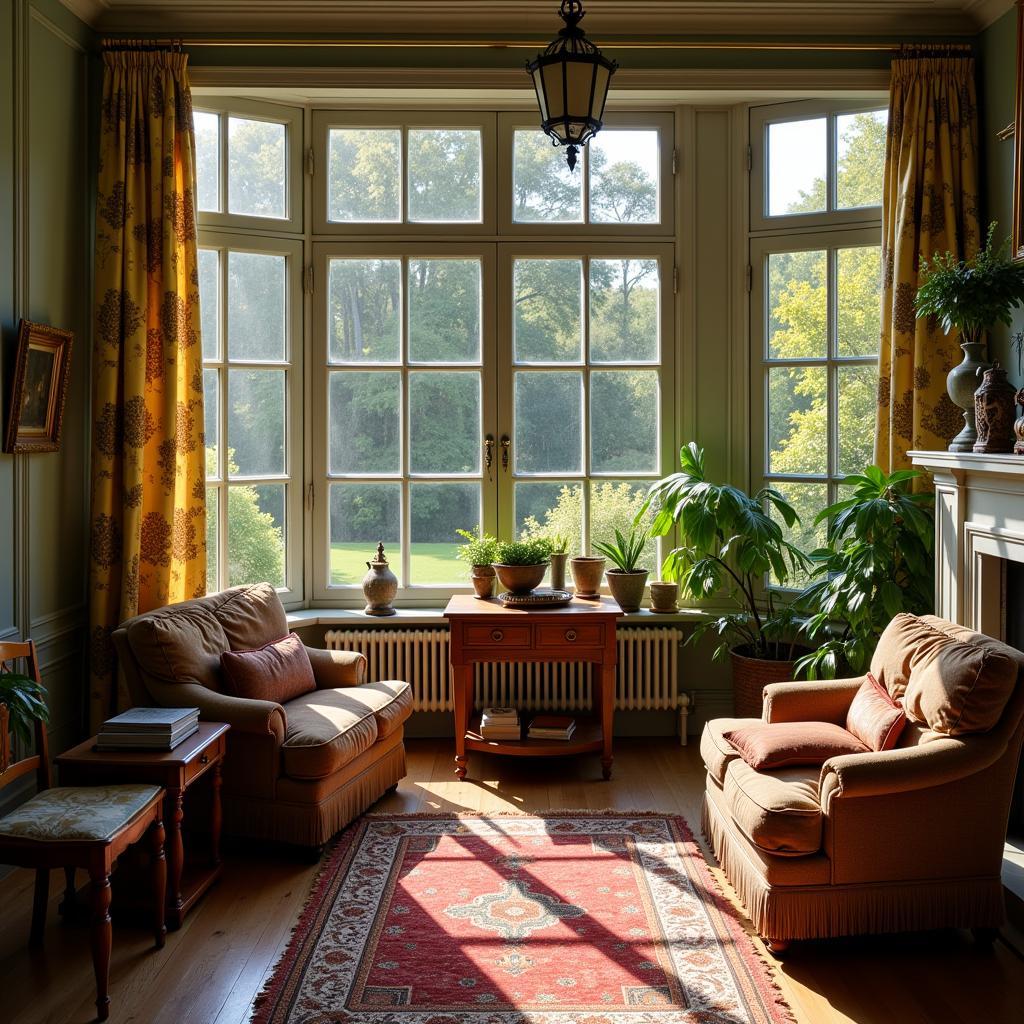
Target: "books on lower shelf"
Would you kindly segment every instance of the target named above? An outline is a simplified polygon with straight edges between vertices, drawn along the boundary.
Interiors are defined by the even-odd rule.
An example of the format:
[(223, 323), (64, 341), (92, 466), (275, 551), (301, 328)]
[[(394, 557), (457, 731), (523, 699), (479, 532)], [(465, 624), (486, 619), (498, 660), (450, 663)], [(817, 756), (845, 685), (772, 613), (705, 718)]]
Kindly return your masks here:
[(576, 726), (575, 719), (569, 716), (547, 715), (533, 717), (530, 723), (528, 731), (528, 738), (539, 739), (569, 740), (573, 734)]
[(131, 709), (104, 722), (98, 731), (96, 745), (97, 750), (124, 750), (137, 749), (170, 750), (199, 730), (199, 708), (160, 708), (140, 707)]
[(521, 727), (518, 712), (515, 708), (501, 707), (485, 707), (481, 715), (480, 734), (484, 739), (494, 740), (507, 739), (517, 740), (521, 739)]

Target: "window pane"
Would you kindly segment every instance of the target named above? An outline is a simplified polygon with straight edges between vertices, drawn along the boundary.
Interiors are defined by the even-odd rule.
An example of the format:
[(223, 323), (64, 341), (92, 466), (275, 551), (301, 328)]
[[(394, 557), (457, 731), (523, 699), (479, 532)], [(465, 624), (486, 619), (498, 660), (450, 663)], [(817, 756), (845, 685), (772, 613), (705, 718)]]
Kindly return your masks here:
[(329, 332), (330, 358), (332, 362), (398, 362), (401, 354), (401, 260), (331, 259), (329, 263), (329, 285), (330, 319)]
[(655, 362), (659, 355), (659, 269), (657, 260), (622, 259), (590, 261), (590, 356), (592, 361)]
[(841, 209), (881, 205), (882, 196), (887, 124), (887, 110), (836, 116), (837, 167), (836, 172), (837, 208)]
[(582, 210), (582, 174), (570, 172), (566, 164), (563, 151), (553, 146), (547, 136), (539, 130), (515, 130), (513, 145), (513, 221), (520, 223), (581, 223), (583, 219)]
[(215, 593), (220, 589), (218, 581), (218, 543), (219, 490), (208, 488), (206, 494), (206, 534), (207, 556), (207, 593)]
[(373, 475), (399, 473), (401, 469), (400, 439), (401, 375), (398, 371), (370, 372), (331, 372), (329, 382), (329, 473), (334, 474), (357, 473)]
[(397, 129), (347, 129), (336, 128), (328, 131), (328, 218), (336, 222), (395, 222), (401, 219), (400, 187), (401, 171), (401, 131)]
[(839, 356), (874, 356), (878, 354), (880, 337), (880, 308), (881, 270), (879, 245), (839, 249), (836, 254), (837, 266), (837, 351)]
[(572, 556), (581, 552), (583, 513), (583, 488), (579, 482), (544, 481), (540, 482), (516, 482), (514, 490), (514, 511), (517, 537), (545, 537), (564, 536), (569, 539), (569, 551)]
[(481, 201), (481, 134), (479, 130), (409, 129), (408, 137), (408, 220), (424, 222), (480, 222), (482, 218)]
[(659, 218), (659, 147), (658, 132), (654, 130), (610, 130), (606, 128), (589, 143), (590, 217), (592, 222), (634, 224), (657, 223)]
[(230, 117), (228, 121), (228, 213), (284, 219), (287, 215), (286, 200), (286, 129), (284, 124)]
[(409, 374), (410, 434), (410, 472), (415, 473), (442, 473), (447, 474), (478, 473), (480, 469), (481, 423), (480, 374), (475, 372), (440, 373), (436, 372), (418, 372)]
[(204, 393), (204, 423), (205, 445), (207, 453), (207, 466), (206, 473), (208, 477), (219, 478), (220, 470), (218, 462), (219, 420), (219, 406), (218, 381), (219, 371), (215, 369), (204, 369), (203, 373)]
[(465, 583), (467, 574), (465, 565), (456, 560), (456, 549), (461, 540), (454, 532), (458, 529), (472, 530), (481, 520), (480, 489), (478, 484), (448, 483), (410, 483), (410, 534), (411, 582), (416, 585)]
[(775, 474), (827, 474), (828, 417), (826, 371), (825, 367), (774, 367), (768, 370), (768, 391), (769, 472)]
[(229, 475), (253, 477), (283, 475), (285, 471), (285, 401), (286, 373), (279, 370), (245, 370), (233, 369), (229, 371), (228, 446)]
[(200, 299), (202, 347), (203, 358), (207, 360), (217, 359), (220, 351), (219, 338), (220, 309), (219, 297), (219, 254), (217, 250), (201, 249), (198, 252), (198, 264)]
[(197, 206), (200, 211), (219, 211), (220, 207), (219, 184), (219, 131), (220, 117), (214, 113), (199, 111), (193, 111), (193, 118), (196, 152)]
[(278, 587), (285, 586), (284, 532), (285, 525), (286, 484), (251, 486), (232, 486), (228, 488), (228, 542), (229, 586), (267, 581)]
[(593, 472), (655, 472), (658, 467), (658, 437), (659, 389), (657, 371), (601, 371), (591, 373), (590, 412), (591, 442), (591, 468)]
[(227, 301), (228, 305), (228, 357), (233, 360), (254, 361), (284, 360), (286, 356), (286, 331), (285, 320), (286, 298), (286, 258), (282, 256), (232, 251), (228, 253)]
[(329, 489), (330, 525), (330, 585), (358, 585), (367, 571), (365, 563), (375, 557), (376, 544), (383, 542), (392, 571), (401, 578), (400, 524), (401, 508), (401, 484), (332, 484)]
[(579, 362), (582, 358), (582, 261), (577, 259), (520, 259), (514, 261), (514, 359), (518, 362)]
[(839, 458), (839, 470), (841, 474), (859, 473), (873, 461), (874, 422), (877, 407), (878, 369), (875, 365), (840, 366), (837, 371)]
[[(769, 481), (767, 485), (780, 492), (796, 511), (800, 520), (791, 530), (787, 528), (773, 507), (769, 507), (769, 513), (781, 523), (787, 540), (806, 554), (825, 544), (827, 524), (823, 522), (815, 528), (814, 523), (817, 514), (828, 505), (827, 485), (823, 483), (776, 483)], [(809, 573), (801, 573), (789, 580), (787, 586), (800, 589), (809, 582)], [(777, 579), (772, 573), (772, 583), (778, 583)]]
[(827, 118), (820, 117), (811, 119), (768, 124), (768, 215), (773, 216), (825, 211), (826, 207), (827, 129)]
[(580, 472), (582, 468), (582, 426), (583, 378), (580, 372), (517, 372), (514, 376), (515, 433), (513, 449), (516, 473), (551, 473)]
[(409, 337), (410, 360), (414, 362), (479, 362), (481, 347), (481, 274), (480, 261), (475, 259), (415, 259), (409, 261), (408, 281)]
[(769, 359), (825, 358), (827, 352), (828, 324), (827, 254), (824, 250), (769, 254), (767, 264), (768, 333), (767, 346)]
[[(650, 482), (594, 480), (590, 482), (590, 536), (592, 553), (594, 541), (615, 541), (615, 529), (628, 536), (636, 516), (643, 504)], [(650, 538), (645, 546), (640, 567), (648, 569), (652, 574), (651, 579), (658, 578), (660, 567), (658, 560), (656, 539)], [(653, 519), (653, 509), (643, 521), (648, 527)]]

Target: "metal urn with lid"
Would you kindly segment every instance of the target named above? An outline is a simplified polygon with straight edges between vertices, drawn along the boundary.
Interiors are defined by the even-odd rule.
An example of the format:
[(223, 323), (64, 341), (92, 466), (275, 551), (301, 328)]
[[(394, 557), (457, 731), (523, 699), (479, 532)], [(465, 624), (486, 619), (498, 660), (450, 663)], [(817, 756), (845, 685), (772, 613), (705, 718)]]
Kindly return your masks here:
[(369, 571), (363, 578), (362, 587), (367, 603), (364, 610), (365, 614), (375, 616), (389, 616), (397, 613), (392, 604), (398, 590), (398, 579), (390, 569), (384, 551), (383, 542), (378, 544), (375, 560), (366, 562)]
[(1015, 389), (1008, 381), (1006, 372), (997, 362), (984, 372), (983, 381), (975, 393), (975, 413), (977, 428), (977, 439), (972, 450), (976, 453), (991, 454), (1010, 453), (1014, 446), (1014, 423), (1016, 416), (1016, 398)]

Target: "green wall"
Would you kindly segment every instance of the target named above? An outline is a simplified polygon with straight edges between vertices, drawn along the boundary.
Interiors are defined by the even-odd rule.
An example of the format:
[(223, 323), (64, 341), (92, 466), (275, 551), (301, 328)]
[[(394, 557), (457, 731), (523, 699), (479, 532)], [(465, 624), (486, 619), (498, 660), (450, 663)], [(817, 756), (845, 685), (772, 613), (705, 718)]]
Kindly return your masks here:
[(36, 641), (51, 707), (51, 749), (55, 754), (81, 737), (85, 699), (88, 443), (90, 352), (92, 162), (90, 155), (90, 83), (94, 35), (56, 0), (0, 0), (0, 279), (0, 386), (6, 423), (19, 318), (49, 323), (75, 332), (61, 451), (53, 454), (0, 455), (0, 639), (31, 637)]

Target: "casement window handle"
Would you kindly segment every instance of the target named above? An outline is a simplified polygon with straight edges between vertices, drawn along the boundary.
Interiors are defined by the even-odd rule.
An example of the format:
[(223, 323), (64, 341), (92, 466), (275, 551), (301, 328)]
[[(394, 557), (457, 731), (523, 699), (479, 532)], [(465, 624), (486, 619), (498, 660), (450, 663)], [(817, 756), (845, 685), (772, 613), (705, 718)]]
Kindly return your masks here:
[(494, 455), (493, 450), (495, 444), (493, 435), (487, 434), (483, 441), (484, 451), (484, 463), (489, 481), (493, 480), (492, 471), (491, 473)]
[(501, 458), (503, 471), (507, 472), (509, 468), (511, 441), (508, 435), (502, 435), (500, 442), (502, 450)]

